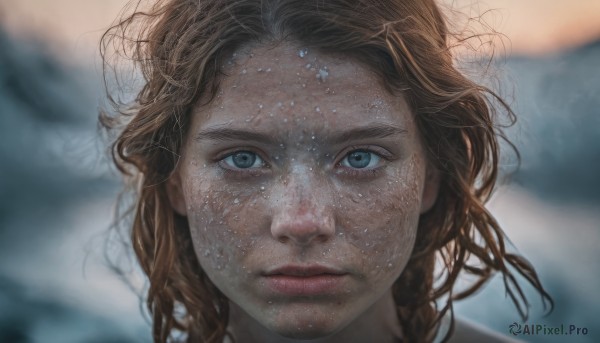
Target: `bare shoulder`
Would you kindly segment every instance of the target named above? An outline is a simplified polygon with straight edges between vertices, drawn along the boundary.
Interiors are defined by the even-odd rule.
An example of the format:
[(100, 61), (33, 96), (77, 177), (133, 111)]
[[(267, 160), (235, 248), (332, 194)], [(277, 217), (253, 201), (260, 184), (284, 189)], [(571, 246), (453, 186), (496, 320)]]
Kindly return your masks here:
[(500, 334), (471, 321), (457, 318), (455, 321), (455, 329), (453, 334), (448, 341), (450, 343), (467, 343), (471, 342), (502, 343), (517, 343), (522, 342), (511, 337)]

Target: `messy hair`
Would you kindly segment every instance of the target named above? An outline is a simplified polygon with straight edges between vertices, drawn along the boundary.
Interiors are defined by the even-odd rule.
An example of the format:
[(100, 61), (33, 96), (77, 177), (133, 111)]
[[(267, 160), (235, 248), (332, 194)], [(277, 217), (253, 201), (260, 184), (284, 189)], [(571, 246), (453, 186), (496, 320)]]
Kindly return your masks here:
[[(491, 195), (498, 178), (500, 139), (506, 139), (496, 117), (502, 112), (512, 124), (516, 118), (508, 105), (494, 91), (467, 78), (456, 68), (449, 42), (452, 38), (443, 13), (433, 0), (157, 0), (146, 10), (141, 10), (139, 2), (103, 35), (101, 45), (106, 77), (115, 67), (110, 58), (120, 56), (132, 60), (143, 78), (142, 88), (132, 102), (122, 102), (110, 97), (117, 111), (101, 114), (100, 118), (106, 129), (119, 131), (111, 147), (114, 162), (135, 194), (135, 201), (131, 206), (131, 242), (136, 256), (149, 281), (147, 306), (152, 316), (152, 329), (155, 342), (173, 341), (178, 331), (190, 342), (222, 342), (227, 335), (229, 301), (207, 277), (194, 254), (187, 219), (174, 211), (167, 197), (166, 182), (177, 165), (193, 107), (209, 105), (219, 91), (219, 83), (224, 76), (222, 66), (231, 55), (246, 44), (289, 41), (323, 53), (341, 53), (369, 68), (392, 94), (404, 96), (411, 107), (431, 163), (440, 173), (440, 187), (436, 203), (419, 221), (416, 244), (409, 262), (392, 289), (398, 315), (405, 339), (411, 343), (431, 340), (443, 315), (452, 311), (453, 301), (474, 294), (495, 273), (501, 273), (507, 293), (522, 316), (526, 317), (529, 304), (516, 277), (518, 273), (537, 290), (545, 301), (551, 302), (534, 269), (523, 257), (506, 252), (504, 232), (484, 205)], [(474, 276), (474, 282), (464, 289), (457, 290), (455, 284), (462, 273)], [(435, 273), (436, 260), (442, 262), (441, 273)]]

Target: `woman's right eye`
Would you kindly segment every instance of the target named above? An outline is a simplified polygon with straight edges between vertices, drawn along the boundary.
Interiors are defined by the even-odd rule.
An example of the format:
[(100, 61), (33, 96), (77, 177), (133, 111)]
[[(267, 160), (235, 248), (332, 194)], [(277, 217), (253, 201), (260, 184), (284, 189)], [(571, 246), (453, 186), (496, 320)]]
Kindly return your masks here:
[(231, 169), (254, 169), (264, 167), (265, 163), (257, 154), (249, 151), (238, 151), (228, 155), (220, 161), (225, 164), (225, 166)]

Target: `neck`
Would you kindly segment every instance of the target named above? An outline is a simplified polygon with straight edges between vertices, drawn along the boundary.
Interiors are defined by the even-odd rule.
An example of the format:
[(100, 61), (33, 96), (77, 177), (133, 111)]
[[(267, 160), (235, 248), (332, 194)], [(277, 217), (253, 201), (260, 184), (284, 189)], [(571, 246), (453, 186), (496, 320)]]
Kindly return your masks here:
[(357, 342), (375, 342), (390, 343), (400, 341), (401, 334), (401, 330), (392, 294), (390, 290), (381, 298), (357, 318), (340, 330), (328, 336), (311, 340), (298, 340), (284, 337), (274, 332), (270, 331), (249, 315), (234, 303), (230, 303), (230, 315), (228, 331), (232, 334), (235, 339), (236, 343), (291, 343), (300, 342), (304, 343)]

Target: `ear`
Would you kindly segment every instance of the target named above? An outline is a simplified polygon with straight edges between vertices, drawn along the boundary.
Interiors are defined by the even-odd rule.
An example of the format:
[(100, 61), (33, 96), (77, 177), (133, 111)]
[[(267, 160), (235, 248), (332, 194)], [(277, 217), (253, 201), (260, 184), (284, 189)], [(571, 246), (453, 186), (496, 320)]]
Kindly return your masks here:
[(426, 165), (424, 186), (422, 196), (420, 213), (422, 214), (428, 211), (432, 208), (436, 201), (438, 195), (440, 184), (440, 173), (438, 169), (429, 161)]
[(187, 216), (187, 209), (182, 186), (181, 177), (179, 172), (176, 168), (169, 178), (166, 183), (166, 190), (168, 198), (172, 207), (174, 211), (183, 216)]

